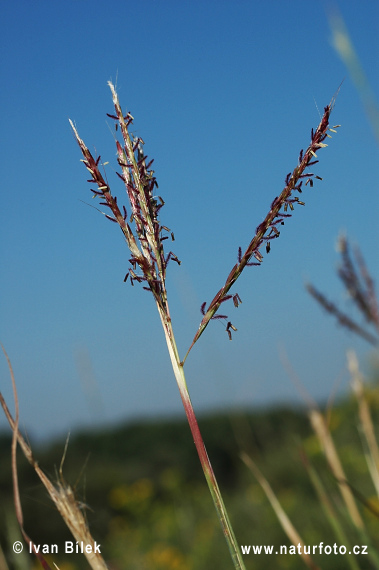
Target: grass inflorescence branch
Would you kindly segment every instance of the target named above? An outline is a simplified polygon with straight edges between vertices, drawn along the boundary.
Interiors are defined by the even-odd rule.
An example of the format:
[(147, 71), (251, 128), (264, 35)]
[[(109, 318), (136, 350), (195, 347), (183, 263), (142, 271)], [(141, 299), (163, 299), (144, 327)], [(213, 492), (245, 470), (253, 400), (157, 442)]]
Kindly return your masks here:
[[(84, 158), (82, 160), (91, 176), (88, 182), (95, 185), (91, 190), (94, 195), (100, 198), (100, 205), (107, 207), (112, 215), (104, 214), (111, 221), (118, 223), (123, 233), (131, 253), (130, 268), (125, 277), (124, 282), (129, 278), (131, 283), (137, 282), (146, 284), (145, 288), (151, 291), (160, 308), (168, 315), (167, 295), (165, 285), (166, 269), (170, 259), (180, 264), (179, 258), (171, 251), (166, 255), (164, 251), (163, 241), (169, 237), (170, 229), (159, 223), (158, 215), (165, 202), (160, 196), (155, 196), (154, 192), (158, 185), (151, 166), (153, 161), (148, 162), (143, 149), (144, 142), (140, 137), (135, 137), (130, 133), (129, 128), (133, 121), (131, 113), (123, 114), (114, 86), (109, 82), (116, 114), (107, 116), (117, 121), (122, 137), (122, 143), (116, 141), (118, 163), (121, 169), (117, 174), (124, 182), (131, 209), (131, 215), (129, 221), (125, 206), (120, 210), (116, 197), (112, 195), (108, 182), (104, 178), (100, 170), (101, 163), (100, 156), (95, 159), (79, 135), (71, 119), (70, 123)], [(130, 226), (134, 221), (134, 232)]]
[[(229, 295), (230, 290), (246, 266), (260, 266), (263, 260), (262, 247), (269, 254), (271, 247), (271, 242), (280, 236), (280, 229), (284, 224), (286, 219), (291, 217), (296, 205), (305, 205), (297, 194), (302, 194), (304, 187), (308, 185), (313, 188), (314, 179), (323, 180), (320, 176), (308, 171), (309, 167), (314, 165), (318, 162), (317, 151), (328, 146), (324, 141), (331, 136), (328, 131), (335, 132), (340, 125), (329, 127), (329, 117), (334, 106), (336, 95), (324, 109), (324, 113), (316, 130), (312, 129), (311, 134), (311, 142), (306, 150), (301, 150), (299, 155), (298, 164), (293, 171), (286, 175), (285, 186), (281, 193), (272, 201), (270, 209), (262, 223), (257, 226), (254, 236), (243, 255), (241, 246), (238, 251), (237, 262), (230, 272), (223, 287), (219, 290), (207, 308), (204, 302), (201, 309), (204, 316), (189, 348), (182, 362), (184, 363), (189, 353), (211, 320), (217, 318), (223, 318), (228, 319), (226, 315), (215, 315), (222, 303), (232, 298), (236, 307), (242, 301), (237, 294)], [(225, 329), (231, 340), (231, 329), (236, 330), (229, 320)]]

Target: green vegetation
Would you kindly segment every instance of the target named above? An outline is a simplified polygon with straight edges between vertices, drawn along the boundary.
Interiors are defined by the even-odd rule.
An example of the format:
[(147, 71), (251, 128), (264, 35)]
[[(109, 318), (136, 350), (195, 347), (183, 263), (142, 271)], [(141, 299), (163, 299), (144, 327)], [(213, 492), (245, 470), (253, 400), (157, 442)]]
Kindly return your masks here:
[[(101, 551), (110, 568), (132, 570), (193, 570), (230, 568), (230, 561), (207, 488), (203, 483), (203, 472), (196, 459), (196, 451), (185, 420), (163, 420), (152, 422), (138, 422), (95, 432), (82, 432), (73, 436), (69, 442), (62, 475), (75, 491), (76, 499), (81, 502), (94, 538), (101, 546)], [(240, 544), (291, 546), (262, 489), (240, 458), (240, 451), (247, 451), (269, 481), (281, 504), (307, 545), (339, 543), (325, 516), (302, 459), (303, 450), (321, 478), (351, 544), (362, 544), (356, 532), (350, 525), (334, 478), (329, 469), (305, 411), (300, 409), (276, 408), (271, 410), (206, 416), (199, 419), (200, 427), (206, 438), (208, 451), (230, 510), (230, 516)], [(89, 567), (81, 554), (63, 555), (64, 542), (73, 540), (59, 514), (54, 508), (43, 486), (20, 452), (18, 453), (18, 470), (25, 527), (35, 544), (58, 544), (59, 554), (46, 559), (57, 564), (61, 570), (71, 570)], [(330, 416), (330, 429), (350, 484), (368, 500), (374, 493), (357, 429), (358, 417), (356, 402), (352, 399), (336, 405)], [(12, 496), (10, 446), (12, 437), (4, 434), (0, 440), (0, 541), (6, 554), (15, 537), (8, 534), (14, 510)], [(250, 555), (243, 556), (247, 568), (305, 568), (299, 555)], [(65, 441), (58, 441), (36, 451), (40, 465), (53, 481), (58, 479)], [(316, 564), (324, 569), (347, 569), (347, 556), (316, 555), (312, 556)], [(357, 501), (371, 538), (378, 534), (379, 520)], [(378, 392), (372, 389), (370, 399), (374, 423), (378, 415)], [(360, 569), (372, 568), (367, 556), (357, 557)]]

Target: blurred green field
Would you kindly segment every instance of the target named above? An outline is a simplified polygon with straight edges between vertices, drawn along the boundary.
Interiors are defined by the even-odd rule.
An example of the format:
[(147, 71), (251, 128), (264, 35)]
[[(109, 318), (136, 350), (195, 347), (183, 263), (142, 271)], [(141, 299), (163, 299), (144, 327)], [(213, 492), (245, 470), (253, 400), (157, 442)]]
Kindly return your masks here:
[[(77, 499), (82, 502), (94, 539), (101, 545), (101, 551), (110, 568), (128, 570), (179, 570), (231, 569), (232, 564), (197, 456), (188, 425), (184, 420), (140, 422), (89, 433), (78, 433), (70, 438), (63, 470), (65, 480), (74, 488)], [(350, 524), (335, 481), (327, 466), (318, 442), (312, 430), (305, 410), (282, 408), (200, 416), (199, 424), (240, 545), (290, 545), (262, 489), (238, 455), (245, 450), (254, 460), (270, 483), (283, 507), (307, 545), (338, 543), (328, 522), (302, 462), (300, 451), (304, 449), (327, 489), (352, 545), (362, 542)], [(35, 544), (58, 544), (59, 554), (46, 558), (63, 570), (89, 568), (85, 558), (79, 554), (63, 554), (64, 542), (73, 540), (38, 479), (19, 451), (18, 456), (20, 488), (26, 530)], [(372, 498), (375, 492), (367, 468), (358, 431), (356, 403), (351, 399), (335, 405), (331, 417), (331, 430), (349, 481), (365, 498)], [(40, 567), (30, 558), (13, 554), (11, 548), (13, 541), (20, 538), (15, 520), (11, 486), (10, 435), (5, 433), (0, 439), (0, 542), (11, 570)], [(285, 568), (298, 569), (306, 567), (298, 555), (250, 555), (244, 556), (247, 569)], [(42, 448), (34, 446), (34, 454), (40, 465), (53, 481), (57, 480), (65, 441), (56, 441)], [(344, 569), (349, 567), (345, 556), (315, 554), (314, 561), (322, 569)], [(357, 501), (372, 541), (378, 536), (379, 520)], [(360, 569), (373, 568), (366, 555), (356, 558)], [(378, 418), (378, 402), (373, 395), (371, 405), (375, 426)]]

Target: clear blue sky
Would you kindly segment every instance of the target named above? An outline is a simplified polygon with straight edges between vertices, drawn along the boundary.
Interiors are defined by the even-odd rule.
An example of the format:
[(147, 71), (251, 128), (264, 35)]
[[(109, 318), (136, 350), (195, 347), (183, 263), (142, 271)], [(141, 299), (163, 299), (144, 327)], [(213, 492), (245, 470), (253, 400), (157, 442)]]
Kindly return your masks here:
[[(0, 338), (12, 360), (19, 390), (21, 421), (32, 436), (44, 437), (85, 426), (164, 414), (183, 414), (158, 315), (150, 295), (141, 289), (123, 283), (129, 255), (118, 228), (81, 201), (91, 202), (86, 172), (67, 120), (71, 117), (88, 146), (110, 161), (109, 177), (121, 200), (124, 191), (114, 175), (115, 151), (106, 113), (113, 111), (107, 80), (117, 81), (121, 104), (135, 116), (134, 131), (145, 140), (145, 151), (153, 159), (160, 192), (166, 203), (160, 219), (176, 233), (173, 248), (183, 264), (170, 266), (168, 285), (173, 319), (180, 351), (184, 355), (199, 325), (201, 302), (210, 301), (224, 282), (236, 260), (238, 246), (246, 247), (274, 198), (282, 191), (286, 174), (295, 167), (299, 150), (309, 144), (311, 127), (316, 127), (322, 110), (346, 76), (331, 119), (342, 126), (319, 157), (316, 173), (324, 179), (303, 194), (306, 206), (297, 208), (260, 268), (248, 268), (234, 288), (244, 303), (237, 309), (226, 307), (238, 331), (230, 343), (220, 323), (212, 322), (187, 361), (187, 380), (196, 411), (300, 399), (280, 360), (280, 349), (285, 349), (302, 382), (314, 398), (326, 398), (337, 380), (340, 394), (349, 388), (344, 355), (348, 347), (355, 347), (367, 368), (368, 347), (336, 326), (305, 292), (304, 281), (309, 280), (348, 310), (335, 270), (338, 259), (334, 244), (341, 229), (360, 244), (374, 277), (378, 279), (378, 155), (375, 139), (358, 94), (332, 44), (325, 3), (296, 1), (155, 1), (114, 3), (82, 0), (59, 2), (3, 2), (1, 24), (1, 213)], [(350, 35), (375, 94), (379, 93), (377, 66), (379, 8), (376, 2), (346, 1), (340, 4)], [(0, 357), (0, 388), (12, 407), (12, 394), (5, 359)], [(0, 413), (0, 429), (7, 425)]]

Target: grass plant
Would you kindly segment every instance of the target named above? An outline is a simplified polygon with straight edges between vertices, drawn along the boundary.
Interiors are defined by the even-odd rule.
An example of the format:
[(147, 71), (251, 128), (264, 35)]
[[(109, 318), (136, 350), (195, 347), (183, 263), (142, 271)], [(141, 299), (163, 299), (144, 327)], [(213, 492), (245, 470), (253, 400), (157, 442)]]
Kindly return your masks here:
[[(219, 309), (230, 300), (236, 308), (241, 302), (239, 295), (231, 290), (244, 269), (249, 266), (259, 266), (296, 208), (305, 204), (299, 197), (307, 187), (311, 188), (316, 180), (323, 180), (308, 169), (318, 163), (317, 153), (327, 146), (326, 141), (339, 125), (330, 128), (329, 120), (335, 101), (335, 96), (326, 107), (317, 129), (312, 129), (309, 146), (300, 152), (296, 166), (286, 176), (284, 189), (272, 201), (264, 220), (258, 225), (250, 242), (244, 251), (239, 247), (237, 254), (237, 261), (229, 272), (224, 284), (209, 304), (203, 303), (201, 310), (203, 317), (188, 349), (183, 358), (179, 355), (170, 312), (166, 287), (166, 274), (169, 261), (181, 263), (174, 252), (165, 250), (165, 246), (172, 235), (171, 230), (160, 222), (160, 213), (165, 201), (156, 194), (157, 182), (151, 167), (153, 161), (149, 161), (144, 152), (144, 143), (142, 139), (133, 135), (130, 130), (133, 119), (131, 113), (122, 111), (114, 85), (109, 82), (114, 106), (114, 113), (107, 115), (114, 120), (121, 138), (116, 141), (117, 159), (120, 170), (117, 174), (124, 184), (129, 202), (129, 215), (125, 206), (120, 206), (107, 181), (100, 155), (94, 157), (80, 136), (74, 123), (70, 121), (72, 129), (83, 156), (82, 161), (88, 172), (92, 195), (99, 198), (101, 206), (108, 209), (103, 214), (108, 219), (119, 226), (130, 251), (130, 268), (124, 279), (133, 285), (139, 283), (153, 295), (162, 325), (172, 366), (184, 408), (201, 464), (231, 556), (234, 568), (242, 570), (245, 566), (199, 427), (191, 401), (185, 377), (184, 366), (190, 352), (211, 321), (217, 319), (225, 322), (225, 330), (229, 339), (237, 329), (226, 314), (220, 314)], [(17, 441), (31, 464), (38, 474), (63, 518), (77, 540), (85, 536), (86, 544), (91, 544), (92, 539), (86, 526), (80, 529), (78, 538), (76, 527), (81, 515), (80, 509), (69, 488), (63, 484), (63, 475), (57, 488), (40, 472), (29, 447), (18, 431), (18, 408), (16, 404), (16, 419), (13, 419), (2, 397), (1, 402), (13, 432), (13, 454), (15, 501), (20, 525), (23, 531), (22, 511), (17, 490), (17, 470), (15, 462), (16, 445)], [(91, 568), (106, 568), (103, 560), (88, 558)], [(9, 362), (13, 382), (13, 373)]]
[(110, 209), (106, 217), (120, 226), (131, 253), (130, 262), (131, 266), (125, 280), (129, 277), (131, 282), (139, 282), (153, 294), (161, 321), (174, 373), (201, 464), (213, 499), (235, 568), (244, 568), (244, 563), (199, 428), (188, 391), (184, 371), (184, 364), (191, 350), (212, 319), (223, 319), (226, 323), (226, 331), (230, 340), (236, 328), (226, 315), (218, 314), (221, 305), (231, 299), (236, 307), (242, 302), (237, 292), (231, 295), (230, 291), (246, 266), (261, 265), (263, 259), (262, 249), (269, 253), (273, 240), (279, 237), (281, 228), (291, 216), (295, 206), (304, 204), (297, 195), (303, 193), (303, 186), (313, 186), (314, 179), (322, 179), (307, 170), (318, 162), (317, 152), (326, 146), (325, 139), (330, 136), (328, 131), (335, 132), (335, 128), (330, 128), (329, 119), (335, 98), (325, 108), (320, 124), (311, 133), (311, 141), (305, 152), (301, 149), (297, 166), (286, 177), (284, 190), (272, 201), (269, 211), (244, 252), (239, 248), (236, 263), (229, 273), (224, 285), (216, 294), (208, 306), (205, 302), (201, 307), (203, 318), (190, 346), (183, 359), (179, 357), (167, 298), (166, 283), (166, 272), (169, 259), (181, 263), (172, 251), (165, 254), (163, 241), (168, 238), (169, 229), (160, 223), (158, 215), (164, 204), (163, 198), (155, 196), (156, 180), (144, 152), (142, 139), (132, 135), (129, 128), (133, 121), (132, 114), (123, 114), (114, 85), (109, 82), (116, 114), (108, 115), (118, 124), (123, 142), (116, 141), (118, 160), (121, 171), (118, 175), (124, 183), (131, 208), (131, 220), (134, 224), (134, 233), (129, 224), (126, 207), (121, 211), (101, 170), (101, 157), (93, 157), (71, 120), (70, 123), (83, 155), (83, 162), (90, 174), (91, 191), (101, 199), (100, 204)]

